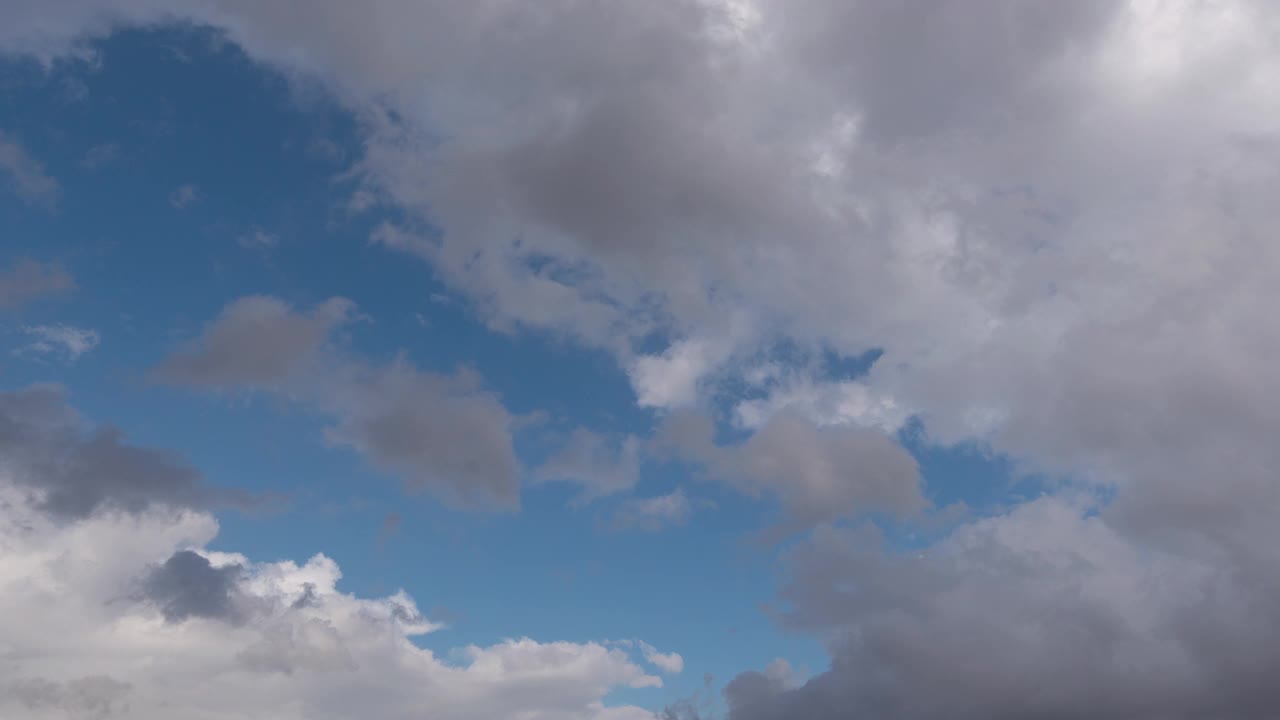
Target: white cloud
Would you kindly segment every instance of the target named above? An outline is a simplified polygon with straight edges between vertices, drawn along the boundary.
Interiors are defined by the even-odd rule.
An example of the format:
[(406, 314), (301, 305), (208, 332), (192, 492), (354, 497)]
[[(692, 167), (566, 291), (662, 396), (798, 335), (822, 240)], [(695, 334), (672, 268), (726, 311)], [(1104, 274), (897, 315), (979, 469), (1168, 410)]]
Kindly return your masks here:
[(677, 653), (662, 653), (647, 643), (640, 641), (638, 645), (646, 662), (655, 666), (665, 673), (676, 674), (683, 672), (684, 663), (682, 656)]
[(23, 326), (22, 331), (34, 340), (14, 352), (24, 354), (59, 357), (67, 362), (73, 362), (81, 356), (97, 347), (100, 341), (100, 335), (96, 330), (81, 328), (63, 324), (51, 325)]
[[(153, 509), (134, 514), (110, 512), (63, 524), (34, 510), (5, 475), (0, 477), (0, 544), (6, 560), (0, 567), (0, 636), (4, 643), (6, 670), (0, 684), (0, 715), (34, 720), (84, 716), (150, 719), (196, 717), (212, 720), (247, 717), (298, 718), (412, 718), (431, 707), (432, 717), (447, 720), (535, 717), (550, 720), (642, 720), (651, 715), (636, 707), (605, 707), (603, 697), (617, 687), (659, 687), (662, 680), (645, 672), (629, 654), (606, 643), (538, 642), (525, 638), (463, 648), (450, 663), (413, 639), (437, 628), (403, 592), (379, 598), (360, 598), (337, 587), (342, 574), (334, 561), (320, 554), (305, 562), (257, 562), (240, 555), (203, 549), (217, 535), (217, 522), (205, 513)], [(147, 579), (176, 554), (228, 579), (241, 609), (235, 620), (202, 613), (166, 615)], [(180, 578), (164, 592), (190, 593), (206, 587)]]

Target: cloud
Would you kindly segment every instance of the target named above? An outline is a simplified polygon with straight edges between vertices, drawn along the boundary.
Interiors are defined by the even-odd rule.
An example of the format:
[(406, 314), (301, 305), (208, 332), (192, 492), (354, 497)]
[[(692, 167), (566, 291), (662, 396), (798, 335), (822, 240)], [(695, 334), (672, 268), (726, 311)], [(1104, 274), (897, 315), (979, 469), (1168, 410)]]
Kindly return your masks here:
[(18, 197), (29, 204), (51, 207), (55, 206), (61, 193), (61, 187), (57, 180), (47, 174), (43, 165), (32, 157), (15, 139), (0, 131), (0, 177)]
[(171, 191), (168, 196), (168, 201), (170, 205), (176, 209), (183, 209), (195, 202), (200, 198), (200, 191), (195, 185), (189, 184), (184, 184)]
[(449, 375), (418, 371), (401, 358), (382, 366), (347, 357), (330, 343), (332, 333), (355, 316), (355, 305), (343, 298), (333, 298), (303, 312), (274, 297), (251, 296), (230, 302), (202, 334), (162, 362), (154, 375), (167, 382), (217, 389), (243, 388), (275, 393), (334, 420), (324, 433), (330, 444), (355, 449), (376, 466), (399, 475), (409, 487), (423, 489), (455, 507), (509, 510), (519, 507), (520, 469), (512, 440), (513, 419), (496, 395), (483, 389), (479, 378), (468, 370)]
[(666, 674), (680, 674), (683, 670), (684, 664), (682, 656), (677, 653), (662, 653), (652, 646), (642, 641), (638, 641), (637, 644), (645, 661), (657, 667)]
[(62, 713), (67, 717), (106, 718), (125, 711), (131, 686), (104, 675), (94, 675), (69, 680), (65, 682), (56, 682), (37, 677), (25, 678), (0, 686), (0, 695), (13, 698), (27, 713), (36, 713), (35, 717), (44, 717), (43, 713)]
[(204, 486), (201, 474), (170, 453), (128, 444), (120, 430), (110, 426), (88, 427), (68, 403), (61, 387), (50, 385), (36, 385), (17, 391), (0, 393), (0, 465), (12, 486), (26, 490), (36, 506), (56, 517), (69, 520), (86, 517), (104, 508), (137, 514), (156, 506), (183, 508), (245, 502), (245, 497)]
[[(696, 450), (709, 467), (751, 491), (778, 495), (790, 513), (817, 521), (877, 503), (905, 510), (919, 503), (915, 477), (887, 438), (864, 428), (915, 416), (933, 444), (971, 443), (1012, 458), (1020, 471), (1052, 476), (1114, 498), (1103, 524), (1127, 546), (1173, 562), (1175, 579), (1192, 576), (1206, 554), (1235, 570), (1212, 590), (1191, 582), (1141, 597), (1156, 619), (1168, 617), (1162, 602), (1187, 601), (1206, 621), (1168, 628), (1171, 644), (1192, 644), (1204, 657), (1173, 661), (1163, 680), (1145, 674), (1152, 637), (1122, 627), (1114, 648), (1141, 661), (1118, 673), (1094, 639), (1116, 600), (1071, 604), (1036, 585), (1077, 592), (1054, 567), (1021, 575), (983, 555), (953, 550), (1027, 607), (1030, 618), (937, 563), (922, 577), (893, 570), (882, 585), (920, 584), (904, 607), (837, 653), (834, 673), (778, 700), (795, 717), (842, 699), (871, 713), (926, 716), (950, 699), (961, 717), (1001, 717), (1027, 710), (1050, 716), (1258, 716), (1271, 699), (1252, 673), (1277, 666), (1226, 613), (1272, 628), (1264, 587), (1276, 573), (1252, 549), (1277, 546), (1279, 389), (1280, 329), (1269, 315), (1278, 302), (1274, 199), (1280, 186), (1280, 53), (1273, 38), (1280, 17), (1271, 3), (1023, 2), (983, 0), (950, 7), (862, 2), (684, 2), (623, 4), (417, 3), (374, 14), (341, 2), (309, 4), (306, 16), (269, 6), (121, 2), (110, 5), (6, 4), (0, 47), (49, 59), (117, 26), (181, 17), (214, 24), (263, 64), (321, 81), (365, 122), (362, 200), (393, 206), (414, 227), (438, 228), (430, 238), (388, 228), (374, 238), (389, 249), (413, 253), (496, 328), (539, 328), (615, 354), (647, 406), (732, 404), (764, 439), (718, 450), (709, 437)], [(829, 402), (818, 376), (776, 386), (751, 381), (748, 361), (780, 343), (852, 356), (882, 351), (868, 373)], [(984, 537), (993, 551), (1035, 565), (1012, 539)], [(974, 691), (961, 694), (933, 661), (940, 656)], [(1027, 679), (1060, 679), (1036, 699), (1022, 695)], [(964, 634), (966, 628), (988, 628), (1000, 654)], [(851, 483), (839, 467), (879, 471)], [(1069, 548), (1097, 524), (1073, 524)], [(1033, 623), (1063, 611), (1060, 630)], [(783, 418), (803, 413), (822, 433)]]
[(580, 485), (582, 490), (575, 503), (582, 503), (631, 489), (639, 479), (641, 440), (634, 436), (610, 438), (585, 428), (576, 428), (569, 436), (563, 445), (536, 470), (535, 475), (539, 481), (567, 481)]
[(166, 359), (156, 370), (156, 376), (164, 381), (209, 387), (244, 385), (265, 386), (284, 382), (308, 362), (314, 360), (332, 330), (350, 320), (355, 305), (343, 298), (331, 298), (307, 313), (298, 313), (281, 300), (266, 296), (248, 296), (229, 303), (199, 337)]
[(6, 467), (0, 470), (0, 540), (7, 560), (0, 569), (0, 637), (5, 638), (6, 676), (0, 683), (0, 715), (38, 720), (75, 717), (157, 720), (179, 716), (218, 720), (263, 715), (281, 719), (418, 718), (425, 706), (441, 720), (483, 720), (526, 716), (554, 720), (647, 720), (651, 713), (635, 706), (607, 706), (604, 697), (615, 689), (659, 687), (662, 680), (641, 668), (641, 659), (609, 642), (539, 642), (525, 638), (469, 646), (441, 656), (414, 641), (437, 628), (404, 592), (369, 599), (338, 590), (341, 569), (331, 559), (318, 554), (306, 562), (257, 562), (238, 554), (207, 550), (218, 523), (207, 513), (154, 508), (130, 515), (104, 509), (68, 523), (23, 500), (25, 490)]
[(0, 273), (0, 310), (9, 310), (17, 308), (30, 301), (38, 298), (72, 291), (76, 286), (74, 280), (60, 265), (29, 260), (20, 260), (7, 270)]
[(732, 681), (726, 691), (733, 720), (788, 718), (898, 717), (907, 719), (1061, 717), (1128, 718), (1269, 717), (1280, 698), (1269, 676), (1280, 660), (1275, 629), (1280, 588), (1265, 579), (1278, 569), (1273, 552), (1226, 543), (1173, 553), (1139, 534), (1120, 517), (1087, 498), (1044, 497), (1004, 514), (967, 523), (924, 552), (897, 552), (881, 546), (874, 532), (825, 530), (797, 549), (789, 560), (790, 579), (782, 594), (790, 607), (786, 622), (832, 637), (833, 667), (797, 689), (768, 684), (750, 672)]
[(675, 526), (685, 526), (694, 510), (695, 503), (689, 500), (683, 488), (678, 488), (667, 494), (650, 497), (629, 498), (614, 512), (607, 523), (607, 527), (616, 531), (637, 530), (656, 532), (666, 527)]
[(702, 466), (708, 474), (751, 496), (771, 495), (780, 501), (790, 523), (805, 525), (828, 522), (880, 509), (906, 517), (926, 508), (917, 463), (908, 452), (879, 430), (845, 426), (819, 427), (800, 416), (787, 413), (776, 415), (746, 440), (736, 445), (716, 445), (712, 422), (707, 416), (687, 413), (671, 416), (660, 426), (653, 442), (656, 451), (668, 453)]
[(206, 557), (189, 550), (182, 550), (175, 553), (162, 564), (152, 569), (143, 582), (143, 592), (146, 598), (156, 604), (167, 622), (175, 623), (194, 617), (198, 617), (233, 621), (239, 616), (235, 598), (241, 569), (237, 564), (214, 568)]
[(42, 355), (60, 355), (68, 362), (72, 362), (93, 349), (99, 344), (100, 338), (99, 333), (95, 330), (59, 324), (51, 325), (26, 326), (21, 329), (36, 340), (14, 352)]
[(479, 379), (467, 371), (451, 376), (420, 372), (399, 361), (383, 368), (358, 368), (337, 387), (326, 388), (331, 397), (318, 402), (337, 422), (326, 430), (326, 437), (332, 444), (350, 447), (362, 453), (376, 465), (396, 473), (412, 488), (426, 489), (453, 507), (511, 510), (519, 507), (520, 465), (516, 457), (511, 432), (514, 420), (496, 396), (479, 388)]
[(256, 251), (262, 253), (268, 253), (276, 247), (279, 241), (277, 236), (257, 226), (253, 226), (244, 234), (240, 236), (237, 240), (238, 245), (244, 249)]

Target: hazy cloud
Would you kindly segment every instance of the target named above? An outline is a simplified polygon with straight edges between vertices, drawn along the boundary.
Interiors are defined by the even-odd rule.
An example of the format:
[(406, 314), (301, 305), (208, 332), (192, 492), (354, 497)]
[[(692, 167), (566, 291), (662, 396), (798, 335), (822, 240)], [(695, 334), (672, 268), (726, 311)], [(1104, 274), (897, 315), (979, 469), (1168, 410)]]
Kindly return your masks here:
[(0, 273), (0, 311), (16, 308), (27, 302), (41, 297), (68, 292), (76, 288), (74, 280), (60, 265), (52, 263), (43, 263), (31, 260), (20, 260), (8, 269)]
[(574, 503), (585, 503), (594, 499), (625, 491), (634, 486), (639, 479), (642, 443), (639, 438), (632, 436), (612, 438), (584, 428), (576, 428), (557, 451), (536, 469), (536, 477), (541, 481), (567, 481), (579, 485), (582, 489)]
[(32, 157), (15, 139), (0, 130), (0, 181), (27, 203), (51, 207), (56, 204), (61, 192), (61, 187), (57, 180), (47, 174), (43, 165)]
[(24, 333), (33, 338), (32, 342), (20, 348), (16, 352), (21, 353), (60, 357), (68, 362), (72, 362), (96, 347), (100, 340), (99, 333), (95, 330), (61, 324), (51, 325), (26, 326), (21, 329)]

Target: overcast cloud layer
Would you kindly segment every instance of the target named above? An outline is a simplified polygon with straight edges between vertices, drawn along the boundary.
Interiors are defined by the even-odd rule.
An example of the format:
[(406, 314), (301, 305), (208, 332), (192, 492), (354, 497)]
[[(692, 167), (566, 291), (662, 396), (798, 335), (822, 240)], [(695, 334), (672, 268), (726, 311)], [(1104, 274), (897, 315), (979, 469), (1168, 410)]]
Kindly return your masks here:
[[(692, 407), (756, 433), (736, 447), (685, 446), (686, 453), (746, 492), (776, 496), (787, 513), (812, 524), (849, 516), (866, 505), (907, 515), (924, 507), (916, 466), (890, 435), (914, 416), (934, 443), (975, 442), (1014, 459), (1020, 469), (1062, 479), (1047, 498), (963, 525), (917, 557), (879, 550), (868, 538), (822, 528), (790, 557), (785, 620), (830, 639), (833, 668), (798, 688), (765, 675), (744, 674), (726, 688), (733, 718), (1260, 718), (1275, 715), (1280, 557), (1280, 443), (1280, 344), (1274, 199), (1280, 195), (1280, 13), (1271, 2), (904, 2), (679, 0), (629, 3), (519, 2), (308, 3), (305, 13), (287, 5), (210, 0), (58, 3), (9, 0), (0, 13), (0, 48), (49, 60), (87, 51), (85, 41), (126, 25), (184, 20), (215, 25), (257, 61), (323, 86), (360, 118), (366, 141), (353, 208), (380, 203), (403, 211), (404, 223), (380, 227), (372, 240), (423, 260), (498, 329), (547, 332), (611, 352), (631, 379), (638, 404), (663, 412)], [(459, 501), (514, 506), (519, 489), (502, 407), (465, 378), (442, 378), (399, 367), (368, 370), (339, 401), (332, 438)], [(459, 444), (419, 408), (449, 402), (496, 454), (481, 483), (453, 484), (472, 456), (418, 455), (399, 430)], [(883, 352), (866, 377), (838, 380), (773, 357), (782, 340), (809, 354)], [(619, 464), (599, 493), (630, 485), (626, 445), (613, 457), (582, 435), (546, 473), (567, 480), (602, 457)], [(213, 325), (201, 346), (166, 366), (196, 385), (228, 381), (201, 358), (231, 333)], [(32, 201), (51, 193), (38, 166), (2, 137), (5, 172)], [(122, 693), (88, 667), (29, 697)], [(285, 354), (315, 352), (329, 314), (303, 313), (309, 331), (277, 337)], [(275, 353), (231, 363), (251, 383), (278, 381)], [(607, 664), (611, 682), (633, 682), (631, 666)], [(185, 541), (140, 561), (160, 564)], [(435, 663), (403, 648), (403, 662)]]

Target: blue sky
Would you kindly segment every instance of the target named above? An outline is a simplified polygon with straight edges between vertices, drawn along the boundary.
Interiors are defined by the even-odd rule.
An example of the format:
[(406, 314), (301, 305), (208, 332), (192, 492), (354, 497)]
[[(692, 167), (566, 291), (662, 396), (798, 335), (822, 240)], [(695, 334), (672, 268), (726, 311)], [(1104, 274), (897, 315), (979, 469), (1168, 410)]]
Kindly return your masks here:
[[(1247, 137), (1267, 156), (1264, 79), (1209, 100), (1191, 68), (1269, 67), (1275, 54), (1246, 43), (1150, 50), (1162, 18), (1140, 5), (1062, 12), (1047, 25), (1011, 9), (1003, 43), (947, 10), (937, 24), (975, 37), (906, 58), (865, 38), (849, 45), (821, 28), (879, 27), (917, 40), (935, 29), (926, 19), (817, 5), (792, 15), (769, 3), (672, 2), (669, 12), (636, 7), (476, 11), (433, 5), (359, 13), (328, 3), (305, 19), (195, 2), (166, 12), (123, 0), (109, 9), (0, 9), (0, 135), (0, 431), (0, 500), (15, 557), (66, 555), (89, 581), (58, 580), (66, 606), (14, 593), (17, 615), (132, 636), (115, 650), (72, 650), (64, 666), (20, 658), (56, 656), (12, 627), (16, 684), (0, 689), (20, 717), (53, 717), (90, 695), (142, 714), (177, 705), (230, 718), (240, 677), (268, 677), (259, 706), (316, 718), (349, 705), (391, 719), (437, 702), (443, 717), (628, 720), (670, 708), (664, 720), (871, 716), (999, 716), (1010, 707), (1111, 717), (1182, 702), (1232, 709), (1214, 696), (1183, 698), (1142, 672), (1097, 706), (1073, 698), (1102, 680), (1067, 649), (1105, 617), (1118, 641), (1102, 654), (1128, 667), (1167, 667), (1160, 636), (1218, 562), (1234, 569), (1230, 598), (1192, 611), (1205, 632), (1169, 641), (1206, 657), (1177, 671), (1212, 677), (1243, 649), (1197, 646), (1203, 637), (1233, 638), (1232, 612), (1266, 599), (1251, 583), (1274, 559), (1240, 550), (1269, 538), (1273, 413), (1248, 399), (1267, 394), (1269, 331), (1249, 341), (1269, 298), (1268, 255), (1256, 246), (1274, 174), (1236, 148)], [(174, 649), (173, 677), (113, 674), (83, 658), (142, 668), (159, 642)], [(331, 701), (293, 702), (320, 668), (348, 668)], [(989, 688), (1034, 686), (1050, 677), (1064, 690), (1028, 700)], [(72, 606), (104, 593), (129, 607), (86, 615)], [(1211, 20), (1246, 36), (1250, 3)], [(5, 581), (32, 587), (63, 574), (53, 566)], [(342, 569), (334, 586), (307, 560), (320, 552)], [(1205, 107), (1139, 141), (1126, 132)], [(91, 504), (82, 515), (54, 503), (65, 491)], [(974, 661), (970, 686), (941, 678)], [(422, 649), (378, 649), (382, 632)], [(219, 677), (207, 696), (179, 678)], [(1239, 697), (1268, 697), (1242, 675)]]

